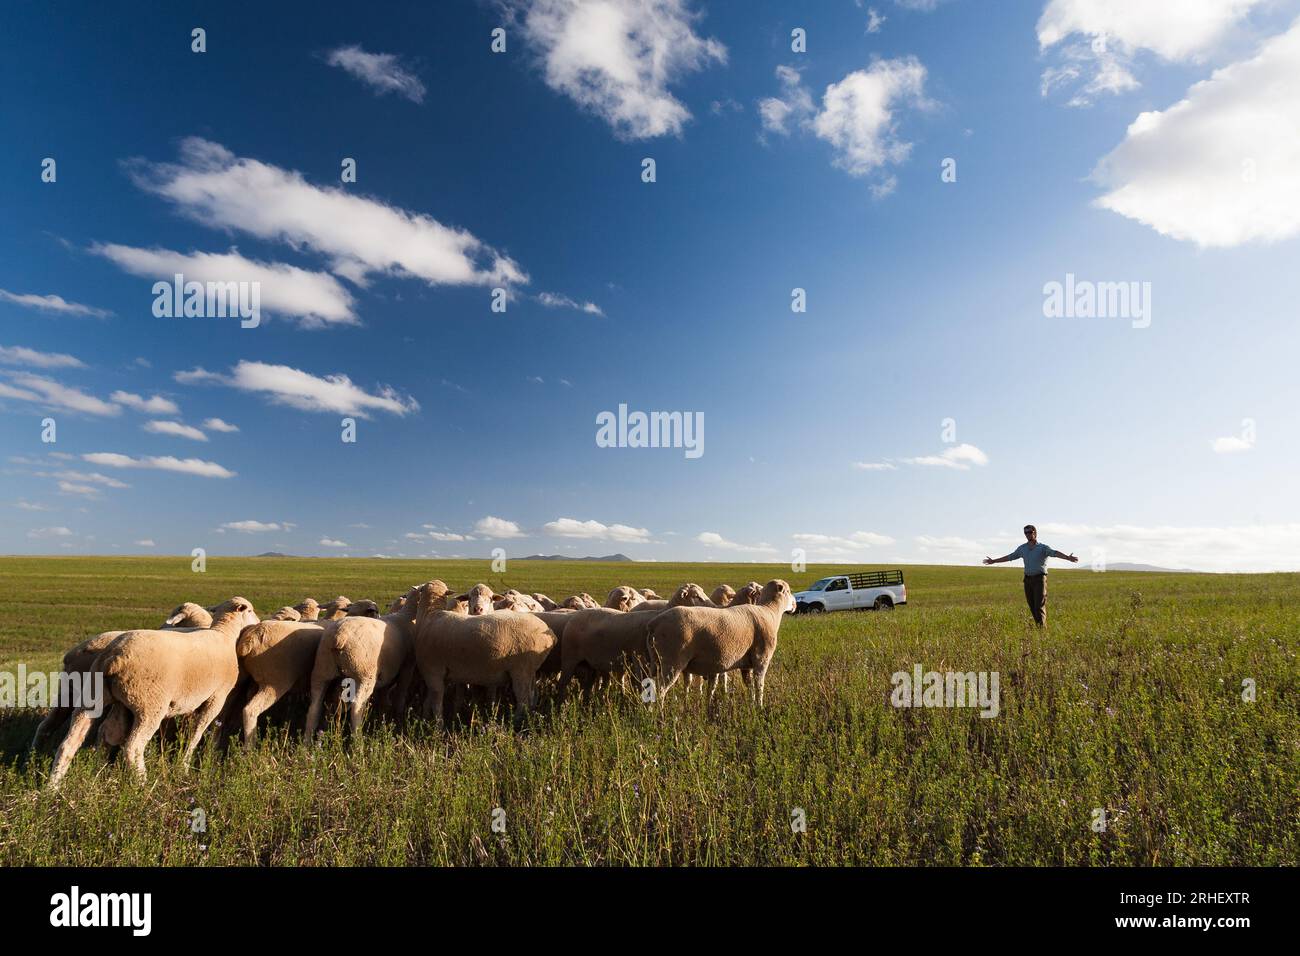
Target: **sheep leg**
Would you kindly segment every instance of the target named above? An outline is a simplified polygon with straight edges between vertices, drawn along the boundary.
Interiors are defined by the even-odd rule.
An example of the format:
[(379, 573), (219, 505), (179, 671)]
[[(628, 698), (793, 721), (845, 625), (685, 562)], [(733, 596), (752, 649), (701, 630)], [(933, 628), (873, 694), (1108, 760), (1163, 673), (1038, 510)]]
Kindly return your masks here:
[(73, 715), (66, 733), (56, 752), (52, 770), (48, 783), (49, 790), (57, 790), (69, 767), (71, 761), (82, 745), (95, 720), (87, 710), (78, 710)]
[(251, 747), (255, 741), (257, 729), (257, 723), (259, 716), (276, 703), (281, 695), (277, 688), (272, 685), (262, 685), (257, 688), (243, 708), (242, 715), (242, 728), (246, 747)]
[(158, 730), (165, 715), (160, 712), (151, 715), (143, 713), (136, 714), (134, 723), (123, 745), (126, 759), (141, 780), (146, 779), (146, 770), (144, 758), (144, 751), (148, 742)]
[(376, 684), (374, 678), (363, 678), (360, 682), (354, 699), (351, 703), (351, 729), (354, 736), (361, 733), (364, 720), (366, 707), (375, 689)]
[(188, 769), (194, 754), (204, 733), (221, 711), (225, 703), (227, 693), (218, 693), (203, 704), (195, 714), (195, 721), (192, 734), (184, 753), (182, 763), (183, 768)]
[(415, 673), (415, 665), (407, 663), (400, 672), (390, 702), (392, 713), (399, 727), (405, 728), (410, 693)]
[(667, 693), (676, 683), (682, 675), (683, 671), (679, 669), (665, 669), (661, 671), (661, 685), (658, 691), (658, 696), (661, 703), (665, 698)]
[(443, 701), (445, 686), (443, 674), (439, 673), (434, 675), (425, 675), (426, 691), (426, 699), (425, 704), (426, 714), (432, 717), (437, 728), (441, 730), (444, 722), (443, 707)]
[(46, 737), (72, 714), (72, 708), (64, 707), (51, 707), (45, 717), (37, 727), (31, 746), (31, 750), (34, 754), (40, 750)]
[(246, 674), (241, 674), (236, 684), (227, 697), (218, 719), (220, 729), (218, 743), (223, 752), (228, 745), (229, 739), (235, 731), (235, 723), (236, 717), (241, 711), (241, 701), (249, 697), (251, 679)]
[(311, 678), (311, 694), (304, 734), (304, 743), (309, 742), (313, 739), (321, 721), (326, 691), (333, 680), (339, 676), (337, 669), (330, 654), (318, 654)]
[(530, 711), (533, 704), (534, 690), (533, 675), (525, 670), (517, 670), (511, 674), (512, 687), (516, 701), (515, 725), (522, 723), (523, 719)]
[(761, 664), (753, 668), (753, 676), (752, 685), (755, 691), (757, 705), (761, 708), (763, 705), (765, 682), (765, 677), (767, 668), (767, 664)]

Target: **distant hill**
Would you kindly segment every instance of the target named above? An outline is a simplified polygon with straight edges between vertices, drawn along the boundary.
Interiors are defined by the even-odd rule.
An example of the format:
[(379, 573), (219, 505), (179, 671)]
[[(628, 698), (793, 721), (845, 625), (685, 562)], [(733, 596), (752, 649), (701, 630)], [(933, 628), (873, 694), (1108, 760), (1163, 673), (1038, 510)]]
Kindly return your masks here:
[(270, 551), (272, 552), (265, 552), (254, 556), (254, 557), (265, 558), (282, 558), (293, 557), (292, 555), (284, 554), (285, 553)]
[(577, 558), (561, 555), (531, 555), (521, 560), (557, 561), (620, 562), (633, 562), (631, 558), (621, 553), (597, 557), (593, 556), (588, 556)]
[(1200, 573), (1190, 569), (1175, 569), (1136, 563), (1116, 563), (1107, 565), (1107, 570), (1148, 572), (1171, 573)]

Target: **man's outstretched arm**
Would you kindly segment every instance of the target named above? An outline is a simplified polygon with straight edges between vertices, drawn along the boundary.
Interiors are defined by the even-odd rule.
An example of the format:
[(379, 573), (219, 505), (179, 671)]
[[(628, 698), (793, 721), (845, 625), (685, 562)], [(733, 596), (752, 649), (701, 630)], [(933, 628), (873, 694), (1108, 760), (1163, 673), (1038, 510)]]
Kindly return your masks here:
[(1078, 557), (1072, 554), (1065, 554), (1056, 550), (1052, 550), (1051, 555), (1053, 557), (1067, 560), (1073, 563), (1077, 563), (1079, 559)]
[(986, 565), (990, 565), (998, 563), (1004, 563), (1016, 559), (1018, 555), (1014, 552), (998, 558), (985, 557), (983, 563)]

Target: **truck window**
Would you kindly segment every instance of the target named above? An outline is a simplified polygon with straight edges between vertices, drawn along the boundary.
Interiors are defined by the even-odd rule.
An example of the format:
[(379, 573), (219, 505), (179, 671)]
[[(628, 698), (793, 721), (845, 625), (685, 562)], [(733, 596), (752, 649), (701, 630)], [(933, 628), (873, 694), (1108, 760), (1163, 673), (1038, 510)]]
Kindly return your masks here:
[(847, 580), (842, 578), (833, 580), (824, 590), (831, 591), (835, 591), (847, 589)]

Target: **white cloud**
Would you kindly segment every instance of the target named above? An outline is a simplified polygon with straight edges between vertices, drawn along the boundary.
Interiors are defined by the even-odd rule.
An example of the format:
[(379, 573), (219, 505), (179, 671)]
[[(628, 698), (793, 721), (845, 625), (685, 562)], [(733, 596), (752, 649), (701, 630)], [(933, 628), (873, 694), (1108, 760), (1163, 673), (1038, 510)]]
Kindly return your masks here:
[(132, 486), (117, 479), (109, 477), (97, 472), (89, 473), (72, 470), (61, 470), (53, 473), (38, 472), (37, 475), (75, 482), (97, 484), (116, 489), (125, 489)]
[(350, 546), (347, 543), (340, 540), (334, 539), (327, 537), (322, 537), (319, 542), (320, 545), (335, 548), (345, 548)]
[(113, 314), (108, 311), (68, 301), (55, 294), (41, 295), (29, 293), (19, 294), (0, 289), (0, 300), (43, 311), (65, 314), (99, 317), (107, 317)]
[(62, 353), (46, 353), (20, 346), (10, 347), (0, 346), (0, 364), (52, 369), (57, 368), (85, 368), (84, 363), (73, 356)]
[(99, 498), (101, 493), (99, 489), (91, 485), (79, 484), (61, 480), (58, 484), (58, 489), (60, 493), (85, 497), (90, 498)]
[(217, 383), (248, 392), (264, 394), (274, 402), (305, 411), (341, 413), (366, 418), (371, 411), (384, 412), (400, 416), (420, 410), (420, 405), (414, 399), (387, 386), (380, 386), (372, 393), (354, 384), (346, 374), (338, 373), (321, 377), (292, 367), (245, 360), (241, 360), (226, 377), (200, 368), (174, 373), (174, 379), (182, 384)]
[(650, 541), (650, 534), (648, 529), (619, 524), (606, 525), (595, 520), (581, 521), (572, 518), (562, 517), (543, 525), (543, 532), (549, 535), (560, 537), (605, 540), (634, 543)]
[(140, 395), (119, 390), (112, 393), (110, 397), (112, 401), (141, 412), (148, 414), (166, 414), (175, 415), (180, 413), (179, 406), (174, 402), (157, 395), (155, 395), (147, 400)]
[(273, 531), (290, 531), (296, 526), (292, 523), (276, 522), (262, 522), (257, 520), (250, 519), (223, 523), (219, 527), (224, 530), (229, 530), (244, 533), (261, 533)]
[(20, 500), (14, 503), (14, 506), (22, 510), (34, 512), (43, 512), (53, 510), (51, 507), (43, 504), (30, 502), (24, 500)]
[(641, 139), (668, 134), (678, 135), (692, 114), (667, 88), (688, 74), (715, 62), (726, 63), (726, 48), (716, 40), (701, 38), (693, 29), (694, 16), (685, 0), (507, 0), (507, 6), (522, 14), (525, 37), (540, 53), (546, 84), (606, 121), (621, 138)]
[(820, 109), (815, 107), (798, 71), (789, 67), (777, 67), (777, 75), (784, 89), (781, 96), (760, 101), (759, 109), (765, 131), (786, 134), (793, 122), (830, 144), (834, 151), (833, 164), (853, 177), (870, 178), (872, 194), (879, 198), (891, 193), (897, 182), (888, 169), (904, 162), (910, 155), (912, 144), (902, 139), (897, 131), (899, 110), (908, 106), (927, 111), (935, 105), (923, 94), (927, 70), (915, 56), (909, 56), (892, 59), (876, 59), (867, 69), (854, 71), (826, 88)]
[(216, 417), (206, 419), (202, 424), (202, 427), (208, 430), (224, 433), (232, 433), (239, 432), (239, 427)]
[(181, 164), (137, 164), (135, 180), (142, 188), (175, 202), (182, 212), (207, 226), (239, 230), (264, 239), (284, 242), (297, 249), (308, 248), (330, 259), (332, 271), (362, 285), (372, 273), (423, 278), (431, 284), (496, 286), (526, 284), (529, 278), (513, 260), (489, 247), (467, 231), (445, 225), (424, 214), (412, 213), (337, 187), (321, 188), (308, 183), (300, 173), (235, 155), (218, 144), (192, 137), (181, 143)]
[(895, 544), (895, 539), (882, 534), (864, 531), (858, 531), (846, 536), (837, 536), (814, 533), (797, 533), (792, 535), (792, 540), (807, 551), (826, 556), (843, 556), (857, 554), (869, 548)]
[(26, 535), (29, 538), (36, 539), (41, 538), (64, 537), (73, 536), (73, 532), (66, 527), (48, 527), (29, 530)]
[(207, 477), (229, 478), (237, 474), (216, 463), (194, 458), (180, 459), (170, 456), (149, 456), (137, 458), (118, 453), (100, 452), (81, 455), (83, 459), (91, 463), (111, 467), (161, 470)]
[(117, 405), (102, 401), (75, 388), (67, 386), (46, 377), (28, 373), (10, 373), (9, 380), (12, 384), (0, 383), (0, 398), (8, 398), (30, 402), (51, 408), (83, 413), (98, 416), (117, 416), (121, 410)]
[(977, 447), (965, 443), (946, 448), (939, 456), (925, 456), (901, 459), (906, 463), (915, 465), (944, 467), (960, 470), (969, 470), (971, 465), (985, 466), (989, 460), (987, 455)]
[(853, 462), (853, 468), (857, 470), (876, 471), (883, 471), (896, 470), (896, 466), (890, 462)]
[(154, 541), (151, 539), (141, 539), (134, 542), (135, 546), (151, 548), (156, 546)]
[(208, 438), (204, 432), (198, 428), (178, 422), (170, 421), (153, 420), (148, 422), (143, 426), (144, 430), (154, 433), (168, 435), (198, 441), (207, 442)]
[(603, 316), (604, 312), (599, 306), (590, 301), (581, 303), (565, 295), (546, 292), (542, 292), (535, 297), (543, 305), (549, 308), (569, 308), (591, 314)]
[(1089, 560), (1086, 550), (1099, 547), (1106, 563), (1141, 563), (1170, 568), (1191, 568), (1210, 571), (1267, 571), (1300, 570), (1300, 556), (1295, 543), (1300, 536), (1300, 524), (1292, 523), (1227, 526), (1151, 526), (1121, 525), (1099, 526), (1080, 524), (1058, 523), (1040, 526), (1040, 537), (1059, 550), (1074, 550), (1084, 563)]
[(1095, 204), (1150, 226), (1161, 234), (1204, 247), (1233, 247), (1250, 241), (1277, 242), (1300, 233), (1300, 137), (1300, 27), (1298, 20), (1288, 31), (1265, 42), (1256, 57), (1216, 70), (1210, 78), (1192, 86), (1183, 100), (1166, 110), (1141, 113), (1128, 129), (1125, 139), (1097, 165), (1092, 177), (1108, 191)]
[(403, 67), (400, 58), (393, 54), (368, 53), (359, 46), (353, 45), (335, 49), (328, 54), (327, 61), (330, 65), (341, 68), (370, 87), (381, 95), (394, 92), (416, 103), (422, 103), (426, 92), (424, 85), (415, 75)]
[(748, 545), (728, 540), (716, 532), (702, 532), (696, 536), (695, 540), (709, 548), (721, 550), (759, 552), (776, 552), (775, 548), (765, 542), (754, 545)]
[(490, 538), (515, 538), (524, 537), (524, 533), (515, 522), (493, 516), (485, 516), (477, 521), (474, 530), (480, 535)]
[(1198, 61), (1223, 41), (1233, 26), (1263, 0), (1180, 0), (1173, 14), (1166, 0), (1049, 0), (1036, 26), (1040, 50), (1059, 47), (1062, 66), (1050, 67), (1043, 73), (1042, 88), (1044, 96), (1057, 87), (1068, 86), (1088, 74), (1087, 83), (1070, 98), (1069, 106), (1089, 105), (1100, 94), (1118, 94), (1141, 86), (1131, 69), (1136, 55), (1147, 50), (1166, 62)]
[(944, 552), (958, 552), (982, 557), (987, 550), (985, 546), (972, 539), (956, 536), (939, 536), (922, 535), (914, 538), (923, 553), (933, 550)]
[(868, 9), (868, 20), (866, 32), (870, 34), (879, 33), (887, 18), (879, 13), (874, 7)]
[(282, 263), (269, 263), (248, 259), (234, 251), (227, 253), (183, 253), (160, 248), (145, 249), (115, 244), (96, 244), (91, 251), (108, 259), (128, 273), (149, 279), (171, 282), (175, 274), (183, 274), (187, 282), (256, 282), (260, 297), (259, 308), (299, 319), (304, 327), (319, 327), (331, 324), (357, 324), (351, 293), (334, 277), (327, 273), (310, 271)]
[(1251, 450), (1254, 446), (1254, 441), (1242, 437), (1228, 436), (1214, 439), (1210, 443), (1213, 451), (1220, 454), (1241, 452)]

